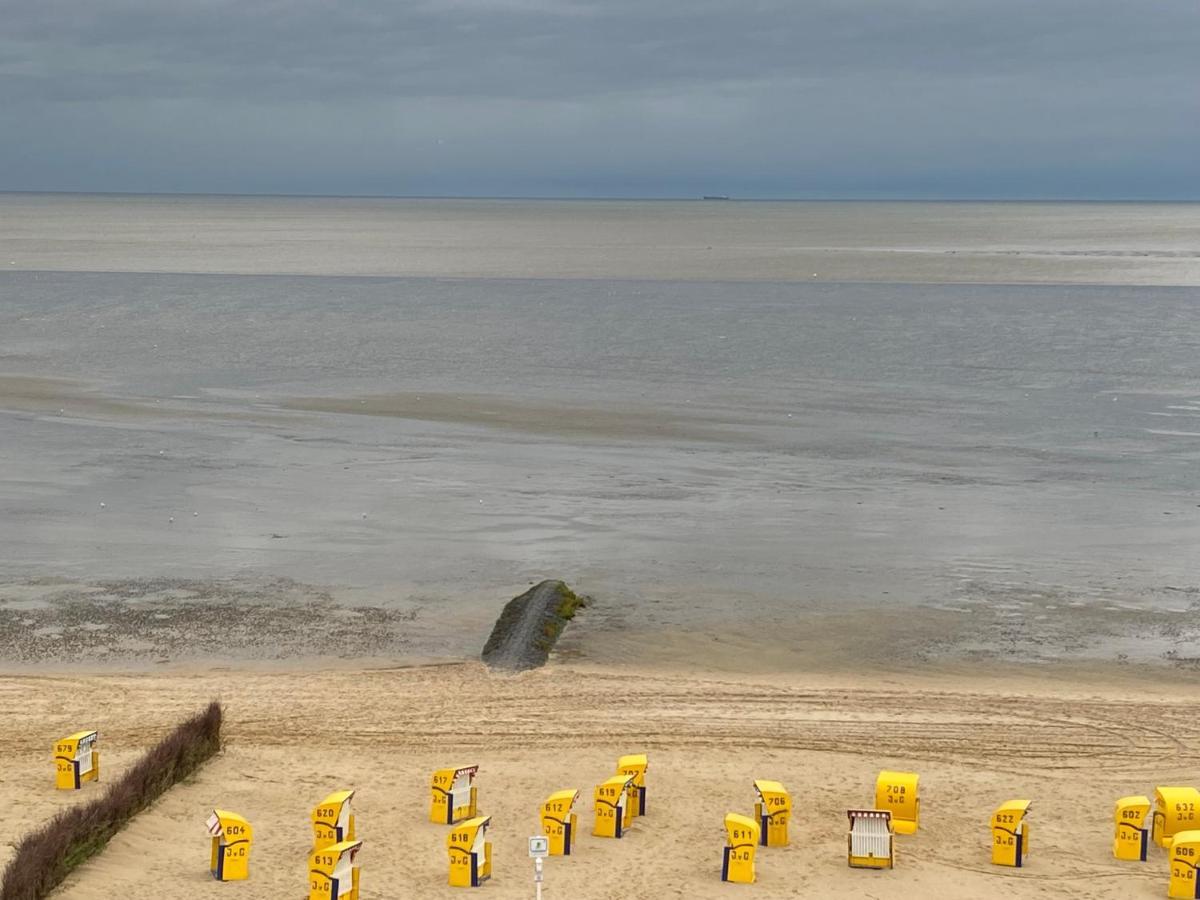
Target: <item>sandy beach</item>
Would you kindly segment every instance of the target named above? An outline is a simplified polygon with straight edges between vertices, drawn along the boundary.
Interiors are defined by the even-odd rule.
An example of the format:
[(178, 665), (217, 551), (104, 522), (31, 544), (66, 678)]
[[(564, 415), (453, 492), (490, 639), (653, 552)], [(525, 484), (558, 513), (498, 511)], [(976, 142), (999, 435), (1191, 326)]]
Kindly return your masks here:
[[(101, 729), (107, 781), (176, 720), (214, 696), (227, 706), (226, 751), (187, 783), (177, 786), (72, 877), (57, 896), (89, 900), (118, 896), (170, 900), (233, 895), (268, 900), (303, 897), (309, 809), (330, 791), (353, 787), (363, 854), (363, 895), (380, 898), (461, 896), (446, 884), (445, 829), (425, 820), (429, 775), (443, 765), (479, 764), (480, 811), (493, 816), (495, 874), (481, 896), (516, 898), (533, 894), (524, 838), (537, 831), (536, 805), (553, 790), (578, 787), (581, 836), (573, 857), (548, 861), (545, 896), (585, 900), (642, 896), (880, 897), (1037, 898), (1078, 894), (1104, 898), (1161, 897), (1165, 890), (1165, 856), (1154, 847), (1147, 864), (1119, 863), (1111, 856), (1112, 804), (1119, 795), (1153, 792), (1155, 784), (1194, 783), (1200, 762), (1200, 727), (1194, 713), (1195, 677), (1141, 669), (1044, 668), (765, 675), (588, 667), (557, 661), (543, 670), (512, 676), (490, 675), (480, 664), (280, 671), (210, 668), (145, 674), (5, 676), (0, 683), (7, 724), (0, 745), (7, 762), (0, 793), (15, 835), (78, 797), (52, 791), (46, 746), (56, 734), (84, 725)], [(898, 838), (897, 867), (888, 873), (852, 870), (845, 865), (845, 809), (870, 803), (875, 774), (887, 766), (921, 773), (922, 829), (913, 837)], [(752, 811), (754, 778), (779, 779), (792, 790), (796, 811), (789, 848), (760, 850), (756, 887), (740, 888), (719, 882), (723, 813)], [(610, 774), (618, 755), (639, 750), (650, 754), (648, 816), (621, 842), (592, 837), (592, 788)], [(251, 881), (215, 884), (207, 873), (206, 815), (216, 805), (243, 813), (256, 828)], [(1031, 859), (1021, 872), (990, 866), (988, 817), (995, 806), (1015, 796), (1033, 799)]]
[[(78, 728), (99, 729), (107, 783), (180, 720), (215, 697), (226, 705), (225, 752), (138, 817), (54, 895), (79, 900), (301, 899), (312, 807), (332, 790), (355, 789), (366, 898), (448, 897), (445, 829), (427, 822), (427, 783), (436, 767), (479, 764), (482, 812), (494, 816), (495, 875), (480, 896), (512, 899), (533, 894), (524, 838), (537, 831), (536, 807), (553, 790), (580, 789), (578, 851), (547, 866), (546, 897), (579, 900), (645, 897), (996, 898), (1163, 896), (1166, 862), (1157, 848), (1144, 866), (1111, 858), (1114, 799), (1200, 778), (1200, 594), (1199, 391), (1194, 373), (1197, 206), (554, 203), (6, 196), (0, 200), (0, 426), (0, 688), (4, 864), (21, 834), (97, 790), (54, 792), (49, 747)], [(594, 600), (571, 623), (543, 671), (493, 675), (475, 661), (505, 601), (549, 577)], [(922, 775), (922, 831), (898, 841), (897, 869), (882, 874), (846, 868), (845, 809), (868, 804), (880, 768), (912, 769)], [(792, 846), (759, 854), (759, 884), (748, 890), (719, 883), (724, 813), (753, 811), (753, 780), (782, 780), (796, 798)], [(592, 837), (592, 792), (626, 752), (650, 754), (649, 815), (621, 842)], [(209, 879), (206, 818), (215, 805), (244, 814), (258, 831), (249, 882), (224, 886)], [(1031, 798), (1032, 856), (1021, 872), (990, 866), (988, 816), (1002, 801)]]

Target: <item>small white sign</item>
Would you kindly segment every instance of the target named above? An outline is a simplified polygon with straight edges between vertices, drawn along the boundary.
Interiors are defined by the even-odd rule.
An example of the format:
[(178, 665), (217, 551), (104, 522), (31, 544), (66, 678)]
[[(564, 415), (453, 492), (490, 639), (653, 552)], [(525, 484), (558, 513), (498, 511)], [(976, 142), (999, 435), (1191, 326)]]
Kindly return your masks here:
[(530, 858), (537, 859), (542, 859), (549, 856), (549, 846), (548, 837), (544, 836), (533, 836), (528, 838), (528, 854)]

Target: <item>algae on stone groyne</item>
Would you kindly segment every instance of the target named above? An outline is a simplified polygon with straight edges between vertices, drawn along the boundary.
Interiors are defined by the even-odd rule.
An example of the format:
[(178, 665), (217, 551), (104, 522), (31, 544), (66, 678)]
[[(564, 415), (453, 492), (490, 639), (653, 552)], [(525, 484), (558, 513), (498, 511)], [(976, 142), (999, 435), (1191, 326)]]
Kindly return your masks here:
[(577, 595), (562, 581), (546, 580), (508, 602), (497, 620), (481, 654), (483, 660), (491, 668), (519, 671), (543, 666), (563, 630), (579, 609), (587, 605), (586, 599)]

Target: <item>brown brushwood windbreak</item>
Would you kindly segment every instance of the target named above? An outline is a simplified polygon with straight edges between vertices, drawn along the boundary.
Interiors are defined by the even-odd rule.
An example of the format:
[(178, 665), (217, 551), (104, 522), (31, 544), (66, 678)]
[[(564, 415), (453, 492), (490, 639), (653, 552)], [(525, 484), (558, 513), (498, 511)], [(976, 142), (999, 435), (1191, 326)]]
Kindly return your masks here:
[(0, 900), (39, 900), (48, 896), (74, 868), (103, 849), (112, 836), (171, 787), (191, 774), (219, 750), (223, 712), (219, 703), (213, 702), (202, 712), (181, 724), (141, 758), (99, 798), (58, 813), (45, 825), (22, 840), (5, 870), (0, 892)]

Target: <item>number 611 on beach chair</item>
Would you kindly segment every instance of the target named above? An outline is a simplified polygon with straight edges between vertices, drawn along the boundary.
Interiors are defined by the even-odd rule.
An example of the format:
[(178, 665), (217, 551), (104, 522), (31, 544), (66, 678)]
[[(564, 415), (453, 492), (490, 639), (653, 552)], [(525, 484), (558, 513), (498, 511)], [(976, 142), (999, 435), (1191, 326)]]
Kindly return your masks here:
[(736, 883), (752, 883), (756, 880), (755, 869), (755, 856), (760, 837), (760, 826), (752, 819), (746, 816), (734, 813), (728, 813), (724, 820), (727, 842), (723, 852), (722, 881)]

